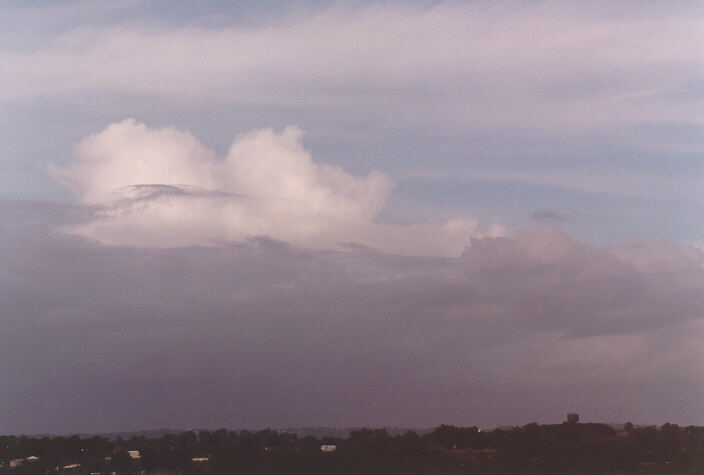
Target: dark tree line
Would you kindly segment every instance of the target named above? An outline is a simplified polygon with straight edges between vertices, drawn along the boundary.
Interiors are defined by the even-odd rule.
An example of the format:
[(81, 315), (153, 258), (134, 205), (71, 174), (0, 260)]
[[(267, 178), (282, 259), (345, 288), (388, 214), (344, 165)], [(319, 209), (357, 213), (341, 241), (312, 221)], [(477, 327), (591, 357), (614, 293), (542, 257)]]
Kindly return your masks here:
[[(552, 425), (529, 424), (522, 427), (481, 431), (475, 427), (459, 427), (443, 425), (421, 436), (413, 432), (392, 436), (382, 429), (364, 429), (353, 431), (348, 438), (320, 437), (298, 437), (293, 433), (266, 430), (254, 432), (224, 430), (174, 433), (157, 438), (136, 437), (111, 441), (101, 437), (28, 437), (0, 436), (0, 473), (130, 473), (235, 474), (337, 474), (343, 475), (372, 474), (491, 474), (496, 473), (553, 474), (622, 474), (643, 473), (704, 474), (704, 427), (665, 425), (658, 427), (635, 427), (628, 423), (621, 432), (605, 424), (571, 422)], [(322, 445), (335, 447), (323, 452)], [(9, 467), (12, 459), (17, 466)]]

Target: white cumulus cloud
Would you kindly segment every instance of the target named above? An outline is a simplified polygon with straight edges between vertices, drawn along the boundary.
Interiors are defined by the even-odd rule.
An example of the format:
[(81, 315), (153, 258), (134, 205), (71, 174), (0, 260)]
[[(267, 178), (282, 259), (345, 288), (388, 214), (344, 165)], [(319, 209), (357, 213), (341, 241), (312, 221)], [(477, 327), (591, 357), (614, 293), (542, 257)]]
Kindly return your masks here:
[(225, 159), (220, 159), (188, 132), (169, 127), (154, 129), (128, 118), (84, 139), (77, 147), (76, 160), (65, 167), (51, 167), (53, 175), (72, 190), (83, 203), (94, 206), (98, 211), (96, 218), (71, 229), (76, 233), (90, 237), (106, 244), (163, 247), (216, 244), (266, 236), (306, 247), (334, 247), (341, 244), (354, 243), (402, 253), (437, 254), (458, 254), (473, 236), (502, 234), (503, 228), (495, 223), (483, 232), (474, 218), (458, 218), (445, 222), (427, 222), (408, 225), (378, 224), (376, 217), (392, 190), (392, 179), (374, 170), (365, 177), (354, 176), (337, 167), (315, 162), (302, 144), (302, 130), (290, 126), (279, 132), (269, 129), (258, 130), (236, 137)]

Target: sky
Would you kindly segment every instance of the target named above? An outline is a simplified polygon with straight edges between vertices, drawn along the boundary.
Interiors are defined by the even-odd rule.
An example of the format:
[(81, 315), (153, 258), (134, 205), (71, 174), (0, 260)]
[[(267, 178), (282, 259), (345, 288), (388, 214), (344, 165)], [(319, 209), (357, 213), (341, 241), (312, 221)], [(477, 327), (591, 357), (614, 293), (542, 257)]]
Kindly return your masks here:
[(314, 426), (430, 427), (444, 423), (485, 427), (560, 422), (567, 412), (578, 412), (584, 421), (704, 424), (704, 195), (704, 8), (700, 2), (302, 2), (66, 2), (6, 2), (0, 5), (0, 384), (0, 433), (69, 433), (188, 427), (245, 429)]

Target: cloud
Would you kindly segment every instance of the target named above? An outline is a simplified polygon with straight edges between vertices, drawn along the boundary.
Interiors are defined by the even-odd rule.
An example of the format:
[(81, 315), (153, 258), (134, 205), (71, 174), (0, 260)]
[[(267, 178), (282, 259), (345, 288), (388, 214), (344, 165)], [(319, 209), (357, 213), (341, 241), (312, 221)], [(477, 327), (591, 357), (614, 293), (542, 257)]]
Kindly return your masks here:
[[(13, 65), (2, 72), (0, 99), (7, 111), (6, 133), (8, 169), (4, 187), (8, 196), (46, 196), (48, 187), (58, 196), (61, 192), (28, 165), (45, 156), (64, 164), (67, 145), (123, 117), (135, 117), (150, 124), (177, 124), (220, 152), (233, 130), (244, 131), (272, 125), (279, 132), (285, 124), (298, 124), (310, 134), (306, 145), (363, 176), (373, 169), (382, 170), (401, 183), (396, 196), (418, 208), (418, 177), (424, 186), (448, 191), (464, 178), (473, 191), (472, 199), (457, 193), (434, 193), (436, 213), (441, 206), (468, 209), (492, 190), (492, 203), (518, 218), (556, 202), (537, 199), (510, 200), (506, 191), (528, 190), (531, 198), (547, 192), (560, 194), (558, 201), (604, 223), (619, 222), (621, 227), (639, 226), (653, 207), (659, 207), (650, 231), (676, 239), (697, 239), (696, 226), (676, 209), (701, 198), (701, 171), (691, 157), (702, 152), (701, 95), (696, 85), (702, 83), (700, 36), (701, 10), (692, 5), (612, 6), (606, 3), (577, 4), (546, 2), (528, 5), (448, 2), (436, 5), (365, 5), (263, 9), (253, 16), (247, 6), (219, 9), (215, 17), (210, 7), (185, 9), (169, 6), (168, 13), (134, 4), (89, 15), (77, 6), (8, 8), (8, 16), (19, 11), (0, 41), (0, 62)], [(600, 215), (585, 210), (584, 194), (595, 200), (611, 201)], [(628, 218), (615, 218), (617, 208), (629, 207)], [(625, 239), (627, 233), (610, 232), (606, 239)], [(397, 211), (400, 200), (392, 201), (387, 217)], [(420, 171), (407, 180), (409, 167)]]
[(224, 160), (220, 160), (189, 133), (172, 128), (153, 129), (128, 118), (84, 139), (77, 147), (76, 160), (65, 167), (49, 167), (54, 176), (73, 191), (82, 202), (98, 209), (95, 219), (72, 228), (72, 232), (87, 236), (106, 244), (160, 247), (199, 245), (214, 245), (264, 236), (306, 247), (334, 247), (346, 243), (356, 243), (403, 253), (458, 254), (472, 236), (502, 233), (504, 229), (495, 224), (483, 233), (477, 221), (470, 218), (459, 218), (444, 222), (431, 222), (402, 225), (378, 224), (375, 219), (392, 190), (392, 180), (375, 170), (365, 177), (354, 177), (340, 168), (314, 162), (301, 143), (302, 131), (290, 126), (278, 133), (270, 129), (254, 131), (236, 138)]
[(701, 81), (702, 50), (693, 46), (701, 42), (701, 11), (680, 7), (647, 16), (622, 9), (618, 12), (599, 4), (581, 8), (548, 2), (530, 6), (443, 3), (433, 7), (391, 5), (321, 9), (246, 27), (224, 21), (215, 26), (194, 20), (178, 26), (145, 21), (109, 26), (66, 26), (44, 40), (8, 42), (0, 52), (0, 61), (15, 66), (4, 73), (0, 97), (9, 98), (92, 92), (116, 92), (150, 96), (175, 96), (260, 104), (325, 104), (336, 109), (360, 94), (380, 98), (393, 105), (397, 121), (440, 123), (443, 128), (512, 126), (524, 129), (570, 130), (654, 121), (672, 123), (698, 123), (699, 100), (676, 100), (678, 93)]
[(704, 268), (704, 254), (701, 247), (690, 244), (677, 244), (660, 239), (660, 240), (633, 239), (628, 243), (614, 247), (611, 252), (620, 259), (630, 263), (640, 271), (655, 274), (700, 273)]
[(695, 402), (704, 397), (700, 374), (704, 358), (700, 343), (704, 330), (702, 251), (670, 243), (649, 243), (625, 255), (620, 248), (601, 248), (577, 241), (558, 229), (546, 225), (525, 229), (512, 236), (475, 238), (462, 257), (402, 256), (356, 246), (337, 251), (300, 248), (261, 238), (229, 246), (162, 248), (110, 247), (56, 231), (83, 218), (80, 207), (2, 201), (0, 209), (0, 282), (1, 306), (0, 362), (1, 432), (29, 432), (131, 429), (149, 427), (284, 427), (292, 425), (384, 425), (429, 426), (441, 423), (492, 425), (560, 421), (567, 410), (578, 410), (584, 420), (703, 423)]
[(216, 188), (215, 163), (214, 153), (203, 146), (190, 134), (171, 128), (151, 130), (144, 125), (128, 119), (121, 123), (109, 125), (102, 133), (93, 135), (83, 140), (77, 147), (77, 163), (64, 169), (53, 168), (54, 176), (71, 188), (85, 204), (103, 204), (115, 201), (115, 191), (135, 185), (167, 184), (172, 185), (184, 184), (197, 186), (205, 190)]
[(637, 171), (606, 173), (602, 171), (597, 173), (584, 170), (546, 170), (528, 171), (506, 167), (501, 169), (467, 169), (438, 171), (429, 169), (404, 171), (403, 178), (412, 181), (424, 181), (437, 180), (518, 184), (531, 186), (573, 190), (580, 193), (607, 194), (629, 198), (654, 198), (665, 199), (680, 195), (689, 199), (700, 196), (701, 180), (698, 176), (684, 176), (664, 177), (658, 174)]
[[(17, 160), (39, 157), (130, 114), (156, 124), (178, 121), (179, 127), (152, 127), (131, 119), (113, 123), (77, 144), (74, 159), (50, 168), (54, 177), (76, 195), (78, 205), (0, 201), (0, 433), (111, 430), (169, 426), (253, 428), (299, 425), (381, 425), (430, 426), (445, 422), (481, 426), (560, 421), (568, 411), (578, 410), (583, 420), (702, 423), (704, 247), (661, 240), (634, 239), (614, 247), (599, 247), (573, 238), (557, 227), (553, 209), (537, 213), (542, 224), (515, 232), (468, 217), (398, 225), (383, 219), (395, 181), (438, 180), (458, 201), (467, 199), (456, 180), (538, 187), (609, 195), (587, 205), (608, 208), (613, 219), (641, 225), (697, 201), (702, 186), (691, 158), (702, 150), (701, 84), (701, 11), (685, 6), (611, 7), (603, 3), (577, 7), (547, 2), (529, 6), (448, 3), (435, 6), (356, 6), (302, 11), (242, 26), (231, 18), (155, 19), (150, 15), (78, 26), (76, 10), (34, 9), (3, 32), (1, 100), (8, 110), (9, 143), (32, 150)], [(216, 153), (183, 127), (214, 144), (230, 130), (303, 122), (317, 137), (316, 151), (349, 140), (334, 153), (361, 154), (357, 175), (311, 156), (298, 128), (257, 129), (235, 138), (227, 153)], [(520, 195), (524, 216), (557, 200), (539, 201), (533, 194)], [(519, 195), (483, 195), (500, 209)], [(37, 141), (39, 122), (51, 139)]]
[(587, 336), (631, 332), (638, 328), (645, 329), (669, 325), (687, 318), (700, 318), (704, 309), (699, 293), (704, 286), (704, 252), (692, 246), (656, 241), (638, 241), (606, 249), (574, 241), (565, 233), (551, 226), (542, 225), (519, 231), (514, 238), (505, 237), (474, 239), (463, 255), (467, 277), (475, 284), (481, 298), (493, 299), (503, 294), (504, 318), (520, 314), (527, 328), (558, 329), (574, 336)]
[(572, 219), (574, 213), (570, 213), (558, 210), (545, 208), (545, 209), (536, 210), (531, 216), (534, 221), (551, 224), (557, 224), (563, 222), (568, 221)]

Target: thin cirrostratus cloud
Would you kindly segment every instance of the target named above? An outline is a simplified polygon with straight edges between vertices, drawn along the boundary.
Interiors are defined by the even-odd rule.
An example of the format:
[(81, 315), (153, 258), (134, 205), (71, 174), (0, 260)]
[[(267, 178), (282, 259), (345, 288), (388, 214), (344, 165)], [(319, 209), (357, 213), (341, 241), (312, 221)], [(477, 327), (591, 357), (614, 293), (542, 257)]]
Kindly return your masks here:
[(651, 17), (633, 14), (608, 16), (609, 8), (601, 3), (586, 8), (546, 3), (535, 5), (442, 4), (433, 7), (399, 6), (333, 7), (306, 14), (294, 15), (256, 26), (187, 24), (178, 26), (145, 23), (95, 27), (68, 23), (64, 29), (29, 47), (19, 40), (6, 42), (0, 53), (1, 62), (16, 65), (4, 74), (0, 95), (3, 100), (87, 91), (210, 98), (217, 100), (293, 103), (322, 101), (343, 106), (357, 93), (393, 91), (402, 104), (412, 98), (413, 107), (407, 108), (407, 119), (418, 119), (418, 113), (452, 128), (461, 123), (486, 126), (511, 125), (527, 129), (560, 130), (599, 127), (651, 121), (681, 123), (683, 119), (701, 125), (697, 110), (702, 100), (676, 100), (677, 94), (701, 78), (702, 50), (690, 46), (701, 37), (699, 11), (680, 7)]
[(640, 198), (669, 199), (680, 197), (695, 199), (701, 196), (703, 179), (695, 176), (681, 177), (663, 176), (663, 174), (630, 172), (611, 172), (606, 170), (599, 172), (577, 170), (573, 171), (559, 170), (524, 170), (507, 167), (499, 169), (481, 169), (437, 170), (430, 169), (406, 171), (399, 175), (399, 180), (420, 181), (439, 180), (514, 184), (564, 189), (587, 193), (604, 193), (631, 198)]

